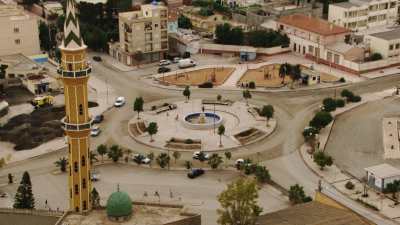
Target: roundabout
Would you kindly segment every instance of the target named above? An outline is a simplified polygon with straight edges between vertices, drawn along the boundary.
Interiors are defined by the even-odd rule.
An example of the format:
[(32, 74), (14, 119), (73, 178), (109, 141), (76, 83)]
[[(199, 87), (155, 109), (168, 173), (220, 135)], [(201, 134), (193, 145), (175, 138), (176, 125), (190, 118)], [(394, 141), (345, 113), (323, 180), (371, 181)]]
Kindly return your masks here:
[[(128, 128), (129, 134), (136, 142), (159, 149), (165, 150), (188, 151), (215, 151), (232, 149), (259, 141), (267, 137), (275, 130), (276, 125), (276, 121), (273, 117), (268, 121), (258, 113), (262, 107), (261, 105), (247, 105), (243, 102), (234, 102), (227, 100), (194, 99), (187, 102), (180, 101), (158, 105), (151, 105), (150, 109), (141, 114), (138, 119), (136, 116), (129, 120)], [(147, 130), (148, 126), (152, 122), (156, 123), (158, 128), (152, 140)]]

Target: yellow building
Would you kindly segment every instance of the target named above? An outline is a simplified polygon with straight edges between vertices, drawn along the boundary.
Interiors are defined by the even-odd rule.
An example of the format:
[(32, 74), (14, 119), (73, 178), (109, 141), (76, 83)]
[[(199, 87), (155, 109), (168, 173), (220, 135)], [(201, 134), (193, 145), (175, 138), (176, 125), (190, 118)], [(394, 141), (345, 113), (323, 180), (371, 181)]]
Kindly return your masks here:
[(69, 190), (70, 210), (82, 213), (89, 211), (91, 209), (90, 194), (91, 189), (89, 147), (89, 138), (91, 126), (91, 120), (88, 110), (88, 92), (87, 83), (91, 69), (86, 60), (86, 46), (83, 42), (80, 32), (79, 23), (75, 11), (75, 4), (74, 0), (67, 0), (66, 13), (66, 17), (64, 27), (64, 37), (60, 48), (62, 57), (58, 71), (61, 76), (64, 86), (66, 116), (62, 119), (66, 136), (67, 136), (69, 153)]

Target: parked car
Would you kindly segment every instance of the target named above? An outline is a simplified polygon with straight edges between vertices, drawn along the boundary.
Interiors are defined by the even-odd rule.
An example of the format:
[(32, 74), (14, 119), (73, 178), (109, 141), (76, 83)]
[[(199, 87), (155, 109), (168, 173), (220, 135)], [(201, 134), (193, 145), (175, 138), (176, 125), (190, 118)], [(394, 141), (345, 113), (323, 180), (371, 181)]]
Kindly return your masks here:
[(96, 124), (97, 122), (97, 124), (102, 122), (104, 119), (104, 117), (101, 113), (100, 115), (96, 115), (93, 120), (93, 124), (94, 122)]
[(117, 107), (122, 107), (125, 103), (126, 102), (124, 97), (120, 96), (121, 97), (117, 97), (114, 103), (114, 106)]
[(204, 174), (205, 171), (202, 169), (193, 169), (187, 174), (188, 178), (193, 179)]
[(101, 132), (100, 128), (98, 126), (94, 126), (94, 128), (93, 126), (90, 132), (90, 135), (93, 137), (99, 136)]
[(204, 155), (204, 159), (207, 160), (210, 158), (210, 155), (206, 153), (199, 151), (197, 151), (193, 153), (193, 159), (199, 160), (200, 154), (203, 153)]
[(172, 70), (170, 68), (166, 67), (159, 67), (158, 69), (158, 73), (164, 73), (169, 72)]
[(98, 181), (100, 178), (100, 174), (98, 172), (94, 171), (92, 171), (91, 174), (91, 181)]
[(196, 62), (193, 60), (189, 58), (185, 58), (187, 59), (183, 59), (179, 60), (178, 65), (179, 68), (185, 68), (192, 67), (196, 66)]
[(134, 154), (133, 157), (133, 161), (139, 164), (150, 164), (151, 160), (151, 159), (141, 154)]
[(93, 60), (97, 62), (101, 62), (102, 60), (103, 59), (99, 56), (93, 56)]
[(164, 66), (172, 64), (171, 63), (171, 61), (169, 60), (160, 60), (159, 65), (160, 66)]
[(182, 59), (179, 57), (174, 57), (173, 59), (173, 63), (177, 63)]

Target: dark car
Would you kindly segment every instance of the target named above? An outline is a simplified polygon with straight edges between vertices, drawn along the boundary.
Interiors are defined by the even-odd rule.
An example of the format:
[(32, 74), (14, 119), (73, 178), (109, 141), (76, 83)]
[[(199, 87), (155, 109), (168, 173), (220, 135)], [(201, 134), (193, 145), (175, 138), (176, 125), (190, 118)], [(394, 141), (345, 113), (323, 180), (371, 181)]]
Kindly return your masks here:
[(202, 169), (193, 169), (187, 174), (188, 178), (193, 179), (204, 174), (204, 170)]
[(93, 56), (93, 60), (97, 62), (101, 62), (102, 60), (103, 59), (99, 56)]
[(166, 67), (159, 67), (158, 69), (158, 73), (164, 73), (169, 72), (172, 70), (170, 68)]
[(102, 115), (96, 115), (93, 120), (93, 123), (100, 123), (104, 120), (104, 116)]

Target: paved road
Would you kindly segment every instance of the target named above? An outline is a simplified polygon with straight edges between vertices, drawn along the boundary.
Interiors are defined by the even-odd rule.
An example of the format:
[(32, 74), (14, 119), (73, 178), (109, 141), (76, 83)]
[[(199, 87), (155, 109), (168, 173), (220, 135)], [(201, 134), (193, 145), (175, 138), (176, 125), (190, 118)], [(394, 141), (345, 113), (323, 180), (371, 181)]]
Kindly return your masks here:
[[(278, 129), (272, 136), (258, 144), (243, 148), (234, 153), (234, 157), (240, 157), (248, 153), (268, 167), (275, 181), (286, 188), (296, 183), (303, 185), (307, 193), (312, 195), (318, 183), (318, 177), (311, 172), (304, 164), (296, 151), (302, 143), (301, 131), (307, 123), (324, 97), (333, 96), (335, 92), (334, 88), (319, 90), (301, 90), (293, 92), (254, 93), (251, 102), (258, 104), (273, 104), (277, 111)], [(145, 102), (158, 101), (164, 101), (174, 99), (183, 99), (180, 92), (149, 87), (140, 80), (155, 68), (146, 68), (129, 72), (118, 72), (93, 61), (93, 75), (105, 81), (115, 89), (116, 93), (127, 98), (128, 104), (123, 108), (111, 110), (105, 114), (106, 121), (102, 124), (103, 134), (92, 142), (92, 148), (101, 142), (117, 143), (136, 151), (155, 151), (134, 142), (127, 136), (126, 123), (134, 114), (130, 108), (135, 97), (143, 96)], [(157, 180), (157, 184), (150, 184), (157, 188), (162, 182), (167, 182), (163, 189), (173, 188), (189, 182), (182, 179), (182, 173), (176, 172), (162, 172), (132, 168), (110, 166), (102, 168), (102, 183), (96, 184), (106, 195), (113, 190), (115, 183), (119, 182), (138, 196), (149, 187), (136, 180), (145, 179)], [(63, 175), (55, 176), (48, 173), (54, 168), (53, 161), (66, 154), (64, 150), (51, 154), (21, 163), (8, 166), (0, 171), (0, 183), (4, 183), (8, 172), (12, 172), (19, 178), (22, 171), (27, 170), (31, 172), (35, 190), (42, 189), (37, 193), (38, 205), (44, 199), (53, 198), (62, 203), (65, 195), (60, 195), (60, 192), (54, 193), (50, 190), (43, 193), (44, 188), (63, 191), (66, 180)], [(203, 207), (196, 207), (203, 213), (205, 220), (204, 224), (215, 224), (216, 193), (222, 190), (223, 186), (215, 184), (215, 179), (221, 179), (225, 182), (230, 181), (219, 174), (213, 174), (204, 178), (212, 186), (217, 185), (216, 189), (210, 190), (208, 186), (200, 196), (207, 200)], [(347, 87), (358, 94), (383, 90), (394, 86), (399, 83), (400, 77), (392, 76), (353, 84)], [(215, 97), (218, 93), (233, 100), (241, 100), (241, 92), (214, 90), (196, 90), (192, 91), (192, 98)], [(261, 203), (266, 203), (267, 210), (273, 208), (277, 209), (285, 203), (278, 195), (267, 189), (262, 189)], [(195, 188), (189, 184), (178, 191), (184, 196), (189, 196), (188, 201), (196, 199), (189, 193)], [(350, 207), (357, 211), (364, 210), (361, 206), (353, 203)], [(341, 202), (349, 201), (339, 194), (333, 193)], [(191, 154), (183, 154), (183, 160), (191, 158)], [(12, 194), (16, 186), (6, 186)], [(174, 184), (167, 181), (170, 179), (176, 179)], [(119, 170), (114, 173), (109, 172), (116, 168)], [(115, 176), (116, 172), (120, 176)], [(372, 214), (371, 218), (376, 216)]]

